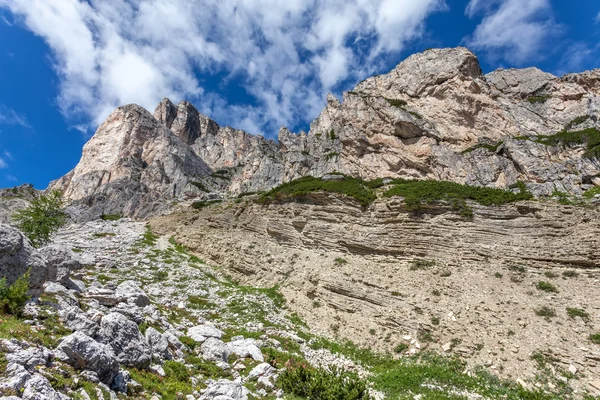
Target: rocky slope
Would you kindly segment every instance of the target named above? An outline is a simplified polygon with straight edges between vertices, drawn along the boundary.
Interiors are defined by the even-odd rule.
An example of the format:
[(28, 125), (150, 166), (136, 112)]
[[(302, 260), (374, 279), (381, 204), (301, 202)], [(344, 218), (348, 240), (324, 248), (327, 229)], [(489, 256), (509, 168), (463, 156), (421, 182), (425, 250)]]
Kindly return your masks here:
[[(298, 200), (264, 205), (251, 198), (213, 205), (197, 210), (182, 206), (172, 214), (150, 220), (154, 230), (172, 235), (206, 259), (224, 267), (245, 283), (264, 286), (280, 284), (293, 309), (318, 331), (352, 340), (363, 346), (390, 352), (404, 337), (417, 338), (408, 351), (419, 352), (425, 349), (458, 355), (473, 366), (482, 365), (501, 376), (530, 381), (540, 372), (534, 355), (542, 353), (554, 357), (557, 370), (577, 370), (581, 377), (576, 386), (596, 385), (600, 375), (595, 355), (600, 349), (587, 338), (600, 328), (600, 300), (595, 289), (599, 280), (600, 240), (598, 207), (561, 205), (554, 202), (531, 201), (497, 207), (486, 207), (473, 203), (473, 218), (463, 218), (446, 202), (429, 203), (419, 214), (409, 210), (400, 198), (380, 198), (366, 208), (352, 198), (332, 194), (314, 193)], [(556, 315), (550, 319), (536, 314), (548, 306)], [(568, 315), (568, 309), (586, 310), (582, 318)], [(545, 291), (545, 285), (538, 282), (551, 283), (551, 291)]]
[(133, 216), (143, 216), (162, 211), (167, 200), (195, 197), (204, 198), (264, 190), (286, 181), (307, 175), (320, 176), (334, 170), (365, 179), (392, 177), (446, 180), (474, 185), (506, 188), (520, 180), (537, 196), (549, 196), (556, 190), (579, 195), (600, 182), (600, 161), (585, 156), (586, 142), (566, 145), (540, 140), (543, 135), (553, 135), (563, 130), (576, 131), (599, 127), (600, 101), (600, 70), (557, 77), (534, 68), (502, 70), (483, 75), (476, 56), (465, 48), (431, 49), (411, 56), (387, 74), (368, 78), (343, 95), (342, 102), (329, 95), (326, 108), (312, 123), (308, 133), (294, 134), (281, 127), (277, 142), (219, 125), (185, 101), (176, 106), (166, 99), (159, 104), (153, 115), (134, 105), (120, 108), (111, 115), (85, 147), (81, 161), (73, 171), (50, 186), (62, 189), (70, 200), (93, 207), (89, 215), (118, 212)]

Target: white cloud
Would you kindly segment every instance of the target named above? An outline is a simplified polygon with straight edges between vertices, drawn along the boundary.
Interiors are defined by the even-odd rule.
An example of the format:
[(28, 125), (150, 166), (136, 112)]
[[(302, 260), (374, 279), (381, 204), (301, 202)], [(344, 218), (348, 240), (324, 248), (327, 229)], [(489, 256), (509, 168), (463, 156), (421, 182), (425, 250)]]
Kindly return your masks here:
[(13, 182), (17, 182), (18, 180), (18, 178), (13, 175), (9, 174), (7, 175), (6, 176), (6, 180)]
[(0, 105), (0, 124), (11, 125), (19, 125), (26, 128), (30, 127), (26, 117), (18, 113), (14, 110), (3, 105)]
[(470, 37), (465, 39), (466, 44), (476, 50), (485, 51), (494, 58), (503, 59), (516, 64), (522, 64), (541, 56), (544, 45), (552, 42), (550, 38), (558, 32), (560, 28), (552, 19), (552, 11), (549, 0), (471, 0), (465, 10), (466, 15), (472, 18), (482, 13), (483, 19)]
[(599, 12), (595, 19), (596, 22), (599, 23), (600, 23), (600, 12)]
[[(175, 101), (185, 98), (194, 102), (205, 112), (228, 124), (245, 126), (255, 132), (261, 129), (275, 130), (281, 124), (294, 124), (312, 119), (324, 104), (326, 93), (347, 80), (360, 80), (375, 70), (386, 56), (402, 50), (407, 42), (421, 37), (424, 20), (430, 14), (445, 7), (444, 0), (286, 0), (113, 0), (0, 0), (0, 5), (10, 10), (18, 22), (44, 39), (52, 50), (54, 65), (60, 80), (59, 105), (65, 115), (82, 123), (98, 124), (118, 105), (135, 102), (151, 110), (165, 95)], [(245, 91), (258, 101), (254, 104), (241, 104), (233, 98), (226, 98), (214, 88), (233, 80), (241, 82)]]
[(4, 159), (0, 157), (0, 169), (2, 169), (8, 167), (8, 165)]

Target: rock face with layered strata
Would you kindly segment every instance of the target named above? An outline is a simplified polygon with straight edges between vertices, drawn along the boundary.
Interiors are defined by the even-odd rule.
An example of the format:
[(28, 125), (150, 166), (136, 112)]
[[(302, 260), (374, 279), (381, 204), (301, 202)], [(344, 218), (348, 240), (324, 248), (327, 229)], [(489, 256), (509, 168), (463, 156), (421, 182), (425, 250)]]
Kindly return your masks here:
[(566, 129), (600, 128), (600, 69), (558, 78), (535, 68), (500, 70), (484, 75), (474, 54), (464, 47), (429, 50), (409, 57), (388, 73), (366, 79), (344, 95), (341, 102), (329, 94), (325, 110), (311, 123), (309, 133), (294, 134), (282, 126), (276, 142), (229, 127), (222, 127), (184, 100), (177, 107), (166, 98), (159, 104), (153, 115), (135, 105), (121, 107), (114, 112), (85, 147), (81, 161), (75, 169), (52, 186), (64, 189), (67, 198), (92, 209), (85, 215), (116, 212), (137, 216), (145, 216), (165, 210), (167, 200), (193, 198), (206, 199), (268, 189), (281, 183), (306, 175), (320, 176), (334, 170), (365, 179), (392, 177), (446, 180), (474, 185), (505, 188), (522, 180), (536, 196), (546, 196), (557, 190), (579, 195), (600, 182), (600, 160), (583, 157), (584, 145), (569, 147), (550, 147), (534, 140), (540, 135), (551, 135)]

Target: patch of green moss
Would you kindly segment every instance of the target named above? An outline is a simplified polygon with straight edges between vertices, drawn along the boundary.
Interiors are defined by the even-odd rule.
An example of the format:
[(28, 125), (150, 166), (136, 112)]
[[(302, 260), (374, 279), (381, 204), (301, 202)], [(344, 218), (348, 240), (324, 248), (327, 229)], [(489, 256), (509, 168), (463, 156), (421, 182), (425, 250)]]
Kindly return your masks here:
[(546, 95), (542, 95), (538, 96), (530, 96), (525, 100), (532, 104), (543, 103), (544, 103), (552, 96)]
[(585, 145), (586, 149), (583, 155), (584, 158), (600, 158), (600, 131), (595, 128), (589, 128), (579, 131), (567, 132), (565, 131), (557, 133), (553, 135), (543, 136), (539, 136), (535, 141), (539, 143), (550, 146), (556, 146), (561, 145), (567, 147), (577, 145)]

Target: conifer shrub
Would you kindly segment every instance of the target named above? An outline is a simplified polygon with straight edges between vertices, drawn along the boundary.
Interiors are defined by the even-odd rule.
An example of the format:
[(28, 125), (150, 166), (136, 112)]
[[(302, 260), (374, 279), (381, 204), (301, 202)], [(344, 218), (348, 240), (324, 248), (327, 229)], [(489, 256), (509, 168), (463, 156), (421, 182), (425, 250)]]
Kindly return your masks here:
[(28, 270), (24, 275), (19, 278), (11, 285), (7, 285), (6, 278), (0, 278), (0, 313), (5, 314), (19, 315), (28, 299), (27, 293), (29, 288), (30, 273)]
[(66, 223), (67, 218), (67, 214), (60, 210), (63, 204), (62, 199), (62, 193), (55, 190), (46, 195), (42, 195), (34, 199), (29, 206), (21, 210), (17, 211), (13, 217), (18, 227), (31, 241), (35, 247), (39, 247), (49, 242), (52, 234)]
[(327, 369), (323, 368), (314, 368), (304, 364), (295, 362), (289, 362), (286, 369), (281, 373), (277, 381), (277, 385), (286, 393), (313, 400), (371, 400), (366, 381), (359, 378), (356, 374), (345, 372), (336, 368)]

